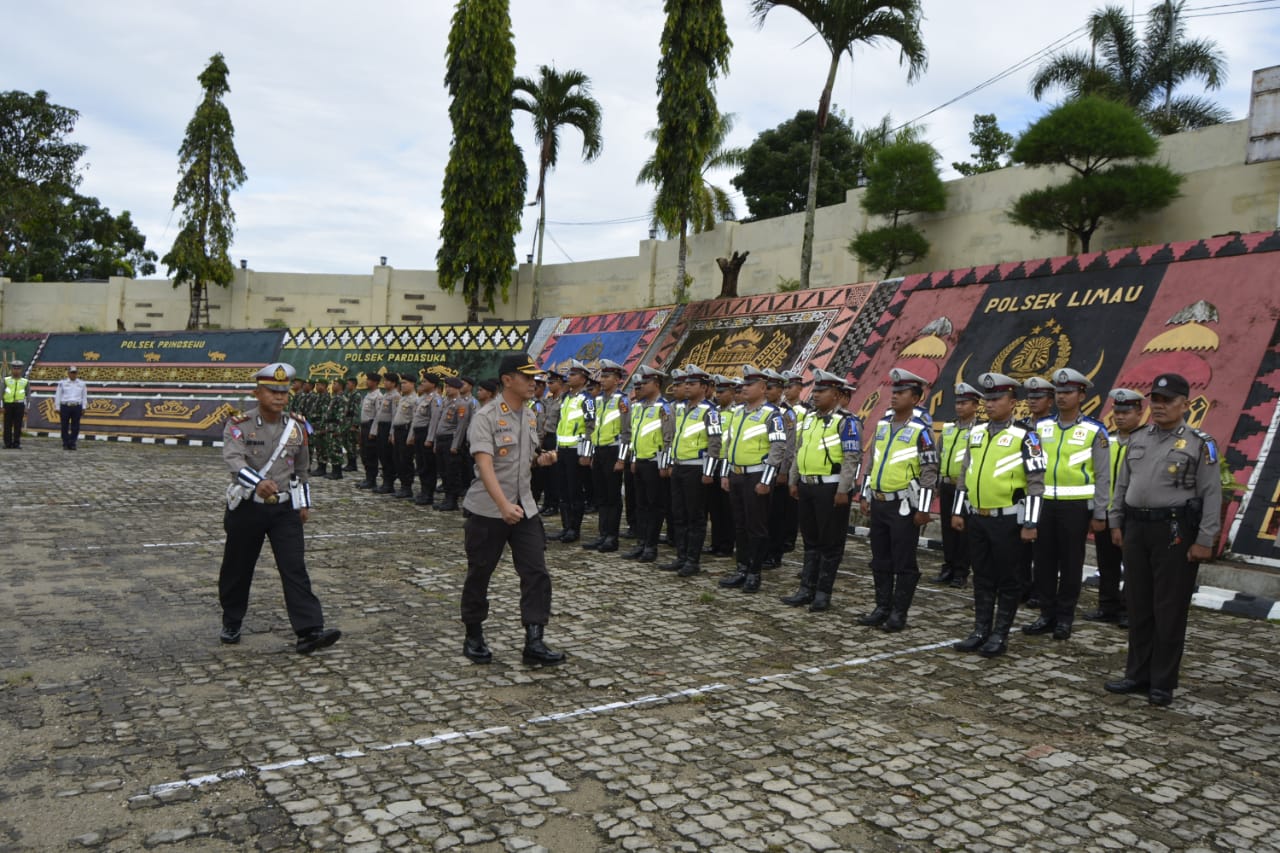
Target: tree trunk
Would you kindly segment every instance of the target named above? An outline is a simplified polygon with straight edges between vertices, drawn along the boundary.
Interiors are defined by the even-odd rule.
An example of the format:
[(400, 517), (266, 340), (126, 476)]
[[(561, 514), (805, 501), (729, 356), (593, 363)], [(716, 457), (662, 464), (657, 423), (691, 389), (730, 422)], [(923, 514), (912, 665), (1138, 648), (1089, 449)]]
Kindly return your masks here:
[(677, 279), (674, 294), (677, 303), (683, 303), (688, 301), (688, 294), (686, 285), (687, 277), (686, 267), (687, 251), (687, 217), (682, 216), (679, 240), (677, 271)]
[(198, 280), (191, 283), (189, 291), (190, 297), (190, 304), (189, 315), (186, 328), (188, 330), (196, 330), (200, 328), (201, 311), (201, 307), (205, 285), (204, 282)]
[(537, 252), (533, 275), (533, 281), (531, 319), (539, 318), (540, 303), (539, 294), (540, 274), (543, 258), (543, 248), (545, 237), (545, 195), (544, 191), (545, 167), (540, 170), (538, 197), (540, 208), (537, 230)]
[(716, 262), (722, 273), (722, 287), (718, 298), (738, 298), (738, 281), (740, 271), (750, 253), (749, 251), (741, 253), (734, 251), (731, 258), (717, 258)]
[(800, 289), (810, 288), (810, 273), (812, 262), (817, 200), (821, 139), (826, 123), (840, 56), (840, 52), (833, 52), (827, 79), (820, 101), (812, 141), (808, 188), (800, 264)]

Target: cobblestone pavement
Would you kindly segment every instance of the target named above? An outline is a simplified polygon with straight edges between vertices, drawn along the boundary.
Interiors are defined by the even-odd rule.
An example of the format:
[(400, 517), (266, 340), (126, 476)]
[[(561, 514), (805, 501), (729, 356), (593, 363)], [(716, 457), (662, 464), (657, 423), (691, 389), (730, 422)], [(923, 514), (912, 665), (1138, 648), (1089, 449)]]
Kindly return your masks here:
[[(1194, 610), (1182, 689), (1168, 710), (1101, 691), (1102, 680), (1121, 673), (1125, 637), (1114, 628), (1081, 622), (1068, 643), (1014, 635), (1009, 656), (989, 662), (945, 648), (971, 626), (967, 595), (923, 585), (906, 631), (893, 635), (855, 625), (854, 616), (868, 607), (867, 549), (853, 539), (831, 613), (809, 614), (777, 603), (793, 587), (794, 565), (766, 574), (763, 595), (720, 591), (714, 582), (726, 561), (708, 561), (711, 572), (687, 580), (571, 546), (551, 545), (556, 613), (547, 640), (570, 656), (560, 669), (530, 670), (521, 666), (516, 579), (508, 564), (496, 574), (490, 636), (496, 663), (477, 667), (462, 657), (457, 607), (462, 575), (460, 518), (355, 491), (353, 478), (314, 485), (320, 506), (308, 528), (309, 565), (330, 622), (346, 632), (340, 643), (309, 658), (295, 655), (271, 558), (264, 554), (241, 646), (219, 646), (215, 579), (221, 551), (221, 465), (218, 450), (85, 442), (74, 455), (50, 440), (27, 440), (23, 450), (0, 453), (4, 509), (0, 563), (6, 591), (0, 613), (0, 849), (375, 849), (577, 850), (1250, 849), (1280, 849), (1280, 626)], [(936, 556), (921, 553), (926, 578), (936, 572)]]

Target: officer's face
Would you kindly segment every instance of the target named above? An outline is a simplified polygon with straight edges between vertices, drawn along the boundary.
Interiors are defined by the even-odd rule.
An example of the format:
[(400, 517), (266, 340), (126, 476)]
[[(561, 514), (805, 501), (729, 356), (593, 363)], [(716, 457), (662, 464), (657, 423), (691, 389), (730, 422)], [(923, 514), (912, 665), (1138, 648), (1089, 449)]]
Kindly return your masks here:
[(816, 407), (825, 414), (834, 409), (838, 401), (838, 393), (835, 388), (823, 386), (819, 386), (814, 388), (813, 395), (813, 401)]
[(745, 382), (742, 388), (742, 400), (749, 405), (753, 405), (764, 399), (766, 394), (766, 384), (764, 380), (760, 379), (756, 379)]
[(1052, 408), (1052, 397), (1047, 394), (1042, 396), (1028, 396), (1027, 401), (1028, 408), (1035, 417), (1042, 417), (1048, 415)]
[(504, 392), (513, 395), (521, 402), (533, 399), (536, 383), (532, 376), (519, 372), (515, 372), (501, 376)]
[(988, 398), (986, 401), (986, 407), (988, 415), (992, 421), (1007, 421), (1012, 415), (1015, 402), (1014, 396), (1009, 393), (1003, 393), (995, 398)]
[(660, 392), (660, 386), (656, 378), (648, 378), (643, 380), (638, 384), (637, 389), (639, 399), (651, 399), (657, 396)]
[(956, 415), (959, 420), (966, 421), (974, 417), (977, 411), (978, 406), (977, 401), (969, 399), (958, 399), (955, 404)]
[(1189, 409), (1189, 402), (1186, 397), (1181, 395), (1170, 397), (1153, 394), (1151, 398), (1151, 416), (1154, 423), (1162, 429), (1172, 429), (1182, 424)]
[(1057, 407), (1060, 411), (1074, 412), (1078, 410), (1083, 400), (1083, 391), (1076, 389), (1066, 391), (1060, 390), (1055, 391), (1055, 400)]
[(911, 412), (921, 397), (917, 392), (911, 389), (905, 389), (892, 391), (891, 405), (895, 412), (901, 414)]
[(1140, 406), (1132, 409), (1120, 409), (1118, 408), (1113, 410), (1113, 417), (1117, 430), (1124, 433), (1128, 433), (1138, 428), (1141, 423), (1142, 415), (1142, 410)]
[(272, 419), (280, 416), (288, 400), (288, 390), (276, 390), (260, 385), (255, 388), (255, 397), (259, 405), (260, 411)]
[(782, 393), (782, 386), (775, 383), (767, 383), (765, 389), (765, 397), (772, 403), (776, 403), (781, 399)]

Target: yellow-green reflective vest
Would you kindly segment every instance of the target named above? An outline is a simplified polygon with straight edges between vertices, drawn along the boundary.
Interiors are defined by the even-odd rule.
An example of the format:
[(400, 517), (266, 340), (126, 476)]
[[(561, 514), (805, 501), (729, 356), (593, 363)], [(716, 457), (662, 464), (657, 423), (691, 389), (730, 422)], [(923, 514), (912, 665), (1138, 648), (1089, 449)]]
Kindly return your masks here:
[(973, 425), (962, 427), (953, 421), (943, 425), (941, 436), (940, 459), (940, 467), (939, 476), (953, 479), (959, 477), (961, 472), (968, 438)]
[(928, 427), (910, 420), (895, 433), (891, 430), (891, 421), (885, 420), (878, 424), (873, 444), (874, 450), (872, 461), (872, 490), (879, 492), (895, 492), (907, 489), (913, 479), (919, 477), (920, 467), (918, 444), (920, 433)]
[(839, 473), (844, 457), (840, 430), (842, 416), (835, 412), (828, 416), (824, 425), (824, 417), (816, 411), (808, 414), (798, 428), (800, 439), (797, 451), (797, 466), (800, 476), (828, 476)]
[(760, 465), (768, 456), (770, 449), (770, 421), (779, 414), (777, 409), (767, 402), (754, 411), (748, 412), (744, 407), (737, 410), (732, 421), (732, 433), (725, 429), (724, 434), (732, 436), (731, 448), (728, 453), (721, 456), (729, 460), (730, 465), (742, 467)]
[(1096, 476), (1093, 469), (1092, 448), (1100, 429), (1105, 435), (1105, 427), (1099, 422), (1086, 418), (1071, 427), (1063, 428), (1054, 417), (1037, 422), (1036, 428), (1046, 459), (1044, 498), (1059, 500), (1088, 500), (1094, 497)]
[(1017, 500), (1014, 494), (1026, 488), (1026, 471), (1022, 455), (1022, 446), (1027, 430), (1011, 425), (991, 437), (988, 424), (979, 424), (969, 432), (968, 451), (971, 458), (966, 475), (965, 483), (970, 504), (979, 509), (998, 509), (1013, 506)]
[(557, 442), (560, 447), (568, 447), (576, 445), (579, 437), (585, 432), (585, 421), (583, 405), (583, 395), (579, 393), (568, 393), (560, 403), (560, 417), (556, 428)]
[(4, 377), (3, 403), (7, 403), (24, 402), (26, 398), (26, 393), (28, 385), (28, 379), (24, 377), (15, 379), (13, 376)]
[(708, 445), (708, 439), (704, 417), (710, 405), (704, 401), (694, 406), (684, 405), (676, 418), (675, 431), (672, 448), (672, 456), (676, 461), (697, 459), (702, 457)]
[(1110, 458), (1111, 469), (1110, 492), (1110, 497), (1114, 498), (1114, 492), (1119, 470), (1122, 463), (1127, 454), (1128, 446), (1128, 442), (1121, 442), (1119, 436), (1115, 436), (1110, 439), (1110, 447), (1111, 451)]
[(662, 422), (662, 412), (668, 404), (660, 399), (649, 403), (637, 404), (632, 409), (633, 416), (632, 425), (632, 443), (635, 460), (651, 460), (656, 458), (663, 445)]
[(618, 438), (621, 433), (623, 412), (621, 406), (622, 396), (615, 392), (613, 395), (597, 397), (596, 416), (593, 434), (591, 438), (592, 443), (597, 446), (607, 446), (613, 444)]

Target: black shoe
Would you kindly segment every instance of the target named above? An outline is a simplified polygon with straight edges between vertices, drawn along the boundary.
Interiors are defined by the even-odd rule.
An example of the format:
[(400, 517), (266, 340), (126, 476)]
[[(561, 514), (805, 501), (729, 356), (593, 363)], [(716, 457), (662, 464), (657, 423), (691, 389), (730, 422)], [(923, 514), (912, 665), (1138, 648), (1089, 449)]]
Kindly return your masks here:
[(539, 508), (539, 513), (542, 515), (553, 515), (559, 512), (559, 505), (547, 504)]
[(449, 496), (443, 504), (434, 507), (435, 511), (448, 512), (457, 511), (459, 508), (456, 498)]
[(826, 612), (830, 607), (830, 593), (818, 591), (814, 595), (813, 600), (809, 606), (809, 612)]
[(340, 467), (334, 466), (329, 474), (326, 475), (326, 479), (333, 480), (340, 480), (344, 479), (343, 471)]
[(547, 666), (553, 666), (562, 663), (565, 659), (564, 653), (552, 650), (545, 645), (543, 639), (543, 625), (527, 625), (526, 630), (526, 640), (522, 655), (522, 660), (526, 665)]
[(772, 556), (767, 556), (762, 562), (760, 567), (764, 570), (770, 570), (778, 568), (780, 565), (780, 557)]
[(955, 651), (962, 652), (974, 652), (979, 650), (987, 641), (989, 634), (981, 631), (974, 631), (965, 639), (956, 643), (952, 647)]
[(603, 535), (601, 535), (588, 542), (583, 543), (582, 548), (585, 550), (597, 550), (606, 541), (607, 537)]
[(374, 494), (386, 495), (390, 495), (394, 494), (395, 490), (391, 485), (381, 485), (373, 489)]
[(949, 583), (951, 587), (959, 589), (965, 588), (967, 584), (967, 576), (953, 575)]
[(1031, 623), (1022, 626), (1021, 631), (1027, 635), (1041, 635), (1054, 631), (1056, 625), (1055, 620), (1047, 616), (1041, 615)]
[(633, 539), (639, 538), (632, 527), (627, 527), (621, 535), (622, 538)]
[(894, 633), (901, 631), (907, 626), (906, 613), (898, 610), (892, 610), (881, 626), (882, 630), (887, 632)]
[(725, 588), (732, 588), (741, 586), (746, 582), (747, 576), (747, 572), (744, 566), (739, 565), (735, 573), (727, 576), (718, 581), (719, 586)]
[(948, 566), (943, 566), (940, 572), (932, 581), (936, 584), (943, 584), (951, 582), (954, 576), (954, 572), (952, 568)]
[(420, 494), (414, 498), (414, 505), (427, 506), (433, 505), (434, 501), (430, 496)]
[(492, 660), (492, 654), (486, 642), (480, 625), (467, 625), (463, 649), (464, 656), (478, 664), (489, 664)]
[(646, 563), (656, 562), (657, 556), (657, 552), (656, 548), (643, 548), (641, 555), (637, 558), (637, 562)]
[(314, 628), (300, 635), (297, 641), (296, 648), (297, 654), (308, 655), (319, 649), (326, 648), (336, 643), (342, 635), (341, 630), (330, 628)]
[(398, 499), (412, 499), (414, 495), (411, 489), (402, 489), (404, 488), (395, 491), (393, 496)]
[(1118, 613), (1105, 611), (1100, 608), (1095, 610), (1087, 611), (1082, 614), (1083, 618), (1087, 621), (1105, 623), (1118, 623), (1122, 615)]
[(1151, 689), (1148, 695), (1148, 700), (1151, 705), (1160, 706), (1167, 706), (1171, 704), (1173, 700), (1173, 695), (1172, 691), (1157, 689)]
[(1149, 691), (1149, 684), (1124, 677), (1120, 679), (1104, 682), (1104, 689), (1108, 692), (1121, 695)]
[(816, 594), (807, 586), (802, 584), (792, 595), (780, 597), (781, 603), (794, 607), (811, 604), (814, 600)]
[(355, 462), (349, 462), (343, 469), (344, 471), (349, 472), (354, 472), (358, 470), (357, 466)]
[(1081, 585), (1086, 588), (1098, 588), (1100, 585), (1100, 575), (1095, 573), (1084, 579)]
[(1006, 635), (998, 633), (993, 633), (988, 638), (984, 644), (978, 650), (978, 654), (983, 657), (990, 658), (1002, 655), (1007, 651), (1007, 639)]
[(636, 560), (640, 558), (646, 550), (643, 545), (638, 545), (621, 555), (623, 559), (632, 560)]
[(567, 529), (561, 534), (559, 541), (567, 544), (576, 542), (580, 539), (578, 530), (574, 529)]
[(673, 560), (656, 567), (662, 571), (678, 572), (684, 565), (685, 561), (681, 557), (677, 557)]
[(1063, 641), (1070, 638), (1072, 631), (1072, 626), (1064, 623), (1059, 623), (1053, 628), (1052, 637), (1054, 640)]
[(366, 490), (375, 488), (376, 484), (373, 482), (366, 479), (361, 481), (356, 484), (356, 489)]
[(742, 593), (753, 594), (759, 592), (761, 585), (761, 575), (759, 571), (748, 573), (742, 587)]
[(885, 622), (889, 616), (889, 607), (877, 605), (871, 612), (857, 618), (858, 623), (865, 626), (878, 626)]
[(689, 577), (701, 573), (701, 567), (698, 561), (685, 561), (681, 567), (677, 572), (678, 577)]
[(241, 640), (241, 628), (239, 625), (233, 626), (224, 625), (219, 638), (221, 643), (227, 645), (232, 645), (239, 644)]
[(1028, 609), (1037, 610), (1041, 608), (1041, 600), (1037, 593), (1029, 593), (1024, 600), (1024, 604)]
[(610, 536), (606, 538), (604, 542), (596, 549), (598, 553), (607, 553), (616, 552), (619, 547), (619, 543), (617, 537)]

